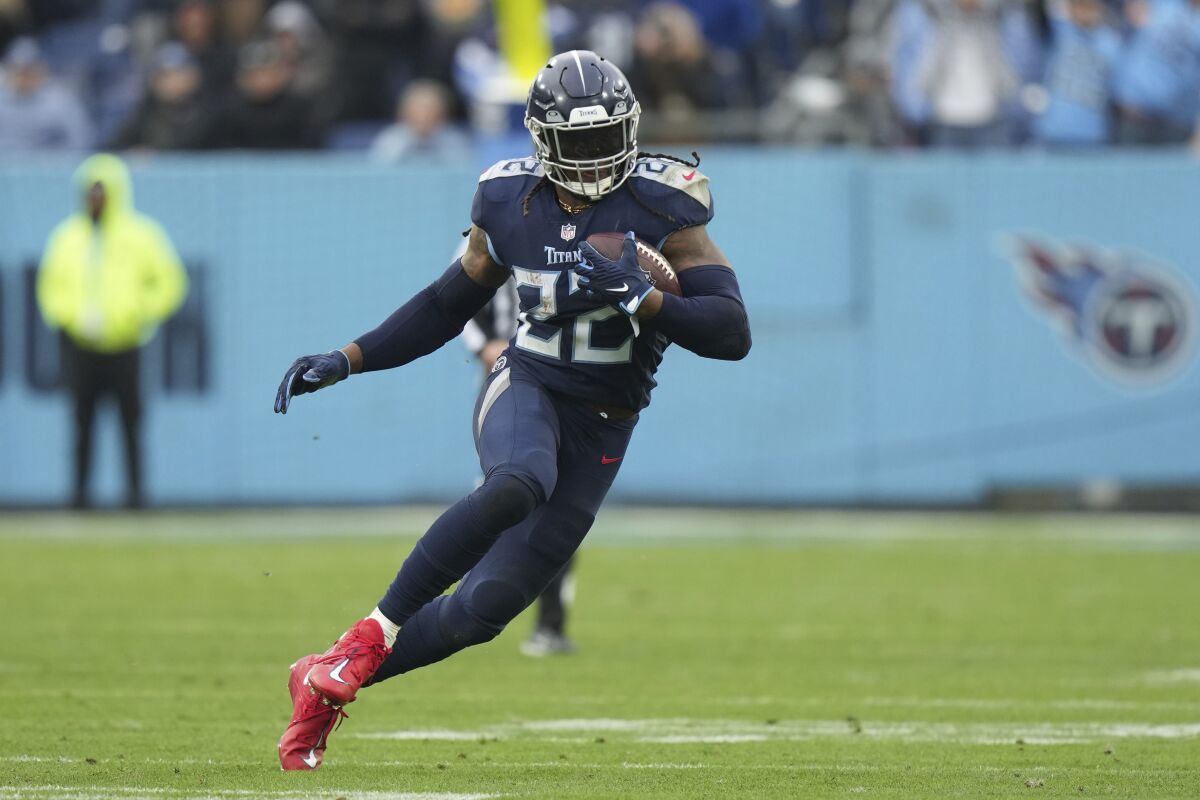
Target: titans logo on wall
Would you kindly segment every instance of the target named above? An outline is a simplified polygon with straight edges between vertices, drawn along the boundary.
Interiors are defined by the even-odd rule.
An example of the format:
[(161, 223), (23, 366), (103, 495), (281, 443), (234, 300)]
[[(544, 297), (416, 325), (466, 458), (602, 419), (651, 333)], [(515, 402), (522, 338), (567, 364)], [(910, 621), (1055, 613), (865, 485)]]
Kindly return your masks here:
[(1191, 360), (1197, 322), (1191, 288), (1170, 269), (1129, 253), (1101, 251), (1084, 246), (1069, 246), (1018, 236), (1012, 251), (1022, 289), (1035, 308), (1055, 322), (1066, 339), (1094, 366), (1108, 376), (1132, 383), (1159, 383), (1177, 375)]

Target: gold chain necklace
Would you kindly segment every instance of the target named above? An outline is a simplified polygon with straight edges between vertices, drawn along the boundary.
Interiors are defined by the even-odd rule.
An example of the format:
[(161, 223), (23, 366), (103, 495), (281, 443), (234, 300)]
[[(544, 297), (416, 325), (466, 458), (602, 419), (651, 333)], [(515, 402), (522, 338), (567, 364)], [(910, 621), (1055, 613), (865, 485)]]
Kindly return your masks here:
[(577, 214), (589, 208), (593, 205), (593, 201), (585, 201), (579, 204), (571, 204), (564, 201), (559, 194), (555, 190), (554, 194), (556, 201), (562, 210), (569, 214)]

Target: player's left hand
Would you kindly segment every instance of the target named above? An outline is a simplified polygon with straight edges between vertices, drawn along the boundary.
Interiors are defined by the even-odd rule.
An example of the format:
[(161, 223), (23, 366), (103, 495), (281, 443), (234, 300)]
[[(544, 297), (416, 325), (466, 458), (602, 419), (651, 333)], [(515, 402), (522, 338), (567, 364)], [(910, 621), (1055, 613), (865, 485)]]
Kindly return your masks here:
[(335, 350), (328, 353), (305, 356), (297, 359), (286, 373), (278, 389), (274, 405), (275, 413), (286, 414), (292, 398), (301, 394), (313, 392), (331, 385), (348, 377), (350, 373), (350, 359), (342, 350)]
[(591, 294), (613, 305), (628, 316), (633, 317), (641, 303), (654, 288), (648, 273), (639, 266), (635, 233), (631, 230), (624, 239), (622, 257), (616, 261), (610, 260), (599, 253), (591, 244), (586, 241), (580, 244), (581, 261), (573, 268), (579, 276), (579, 285)]

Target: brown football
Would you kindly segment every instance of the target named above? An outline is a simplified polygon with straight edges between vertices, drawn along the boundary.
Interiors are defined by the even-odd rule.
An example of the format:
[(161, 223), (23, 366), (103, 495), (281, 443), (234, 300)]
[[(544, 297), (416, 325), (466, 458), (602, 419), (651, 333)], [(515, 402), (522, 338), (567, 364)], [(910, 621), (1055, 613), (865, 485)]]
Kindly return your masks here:
[[(637, 243), (638, 260), (641, 267), (650, 274), (655, 288), (673, 295), (682, 296), (682, 291), (675, 271), (662, 253), (652, 246), (639, 239)], [(611, 260), (617, 260), (622, 256), (625, 234), (618, 232), (605, 232), (590, 235), (587, 240), (600, 254)]]

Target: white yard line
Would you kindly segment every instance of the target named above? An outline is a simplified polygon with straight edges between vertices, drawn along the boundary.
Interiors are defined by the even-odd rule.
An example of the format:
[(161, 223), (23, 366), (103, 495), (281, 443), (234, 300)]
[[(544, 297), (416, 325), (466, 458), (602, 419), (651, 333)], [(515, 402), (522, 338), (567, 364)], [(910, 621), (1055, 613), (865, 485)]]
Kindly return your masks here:
[(356, 739), (445, 740), (454, 732), (463, 740), (490, 738), (505, 740), (563, 741), (562, 734), (583, 734), (565, 741), (586, 742), (589, 737), (601, 734), (618, 740), (657, 744), (744, 743), (862, 737), (871, 739), (972, 744), (1014, 744), (1018, 739), (1030, 744), (1075, 744), (1122, 739), (1179, 739), (1200, 737), (1200, 723), (1174, 724), (1154, 724), (1135, 722), (1035, 722), (957, 723), (920, 721), (828, 720), (783, 720), (773, 723), (739, 720), (671, 718), (663, 719), (629, 719), (599, 718), (542, 720), (499, 724), (471, 731), (411, 730), (351, 733)]
[(1195, 683), (1200, 683), (1200, 668), (1190, 667), (1168, 670), (1160, 670), (1144, 673), (1141, 677), (1144, 682), (1151, 685), (1165, 685)]
[[(984, 540), (1003, 527), (1006, 540), (1036, 540), (1137, 550), (1200, 550), (1200, 538), (1194, 516), (1117, 514), (1101, 516), (1062, 514), (997, 515), (944, 512), (826, 512), (755, 509), (749, 514), (740, 509), (671, 508), (608, 508), (600, 517), (588, 542), (601, 545), (635, 546), (680, 542), (801, 544), (815, 542), (885, 542), (909, 540), (959, 541)], [(390, 508), (307, 508), (152, 513), (140, 515), (109, 514), (92, 517), (58, 513), (0, 513), (0, 537), (43, 541), (49, 539), (184, 541), (267, 541), (283, 538), (334, 538), (338, 536), (412, 538), (422, 533), (442, 509), (430, 506), (409, 506)]]
[(651, 736), (639, 737), (638, 742), (662, 744), (733, 743), (743, 743), (764, 742), (770, 740), (766, 735), (749, 734), (673, 734), (671, 735)]
[[(1049, 708), (1065, 710), (1150, 710), (1184, 712), (1200, 712), (1200, 702), (1181, 702), (1118, 700), (1099, 698), (1066, 698), (1054, 700), (1037, 700), (1006, 698), (943, 698), (903, 697), (867, 697), (861, 701), (863, 705), (878, 707), (917, 707), (1009, 710), (1015, 708), (1027, 708), (1032, 709)], [(828, 701), (821, 701), (820, 705), (828, 705)], [(850, 705), (856, 704), (848, 701)]]
[(438, 730), (430, 730), (412, 729), (408, 730), (365, 732), (351, 732), (349, 737), (363, 739), (410, 741), (476, 741), (484, 739), (490, 740), (497, 738), (497, 733), (493, 729), (474, 731), (461, 731), (457, 732)]
[[(1042, 700), (1010, 698), (956, 698), (905, 696), (899, 697), (871, 696), (859, 698), (794, 697), (760, 695), (756, 696), (712, 696), (705, 699), (705, 704), (711, 706), (837, 709), (840, 705), (849, 710), (861, 707), (883, 708), (892, 707), (1013, 710), (1024, 709), (1143, 711), (1165, 711), (1200, 716), (1200, 702), (1122, 700), (1105, 698), (1067, 698)], [(155, 688), (151, 687), (103, 688), (74, 687), (68, 688), (42, 687), (8, 688), (0, 687), (0, 697), (42, 697), (67, 699), (210, 698), (213, 690), (209, 687)], [(1153, 685), (1200, 683), (1200, 667), (1142, 673), (1135, 682)], [(472, 733), (448, 731), (422, 731), (407, 738), (456, 740), (472, 738)], [(600, 696), (575, 695), (570, 698), (573, 704), (602, 706), (608, 699)], [(33, 672), (30, 666), (0, 662), (0, 672)], [(225, 694), (256, 696), (258, 689), (231, 689), (227, 687), (221, 690)], [(464, 702), (487, 699), (492, 696), (467, 693), (455, 696)], [(398, 732), (393, 738), (406, 738), (406, 732)], [(526, 723), (533, 728), (546, 723)], [(618, 720), (614, 725), (625, 724)]]
[[(1170, 711), (1200, 715), (1200, 702), (1170, 701), (1149, 701), (1101, 698), (1066, 698), (1043, 700), (1008, 698), (978, 698), (964, 697), (954, 698), (907, 696), (894, 697), (872, 696), (861, 698), (792, 697), (766, 695), (736, 696), (712, 696), (705, 698), (705, 704), (712, 706), (806, 708), (836, 708), (840, 706), (850, 710), (863, 706), (876, 707), (912, 707), (1010, 710), (1014, 709), (1105, 710), (1146, 711)], [(579, 703), (601, 705), (604, 699), (574, 696)], [(1143, 676), (1142, 680), (1149, 681), (1153, 679)], [(1184, 682), (1184, 678), (1178, 678), (1176, 682)]]

